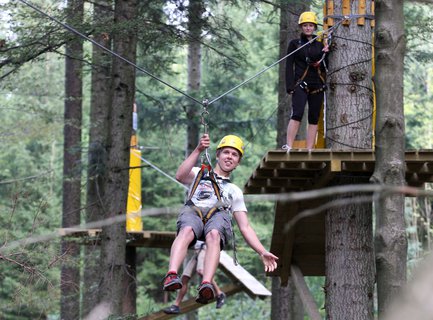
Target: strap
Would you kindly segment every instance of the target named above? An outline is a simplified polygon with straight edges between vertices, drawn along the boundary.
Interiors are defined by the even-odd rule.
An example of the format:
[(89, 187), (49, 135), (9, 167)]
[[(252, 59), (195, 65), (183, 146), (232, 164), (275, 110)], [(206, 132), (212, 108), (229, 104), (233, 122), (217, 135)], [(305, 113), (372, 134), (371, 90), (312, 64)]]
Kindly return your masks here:
[[(219, 203), (221, 203), (221, 191), (217, 181), (216, 180), (214, 172), (209, 164), (202, 164), (200, 169), (192, 186), (186, 205), (190, 206), (197, 214), (200, 217), (204, 224), (208, 221), (213, 214), (218, 211), (220, 207), (214, 207), (209, 210), (205, 216), (203, 214), (201, 210), (193, 203), (192, 198), (201, 180), (210, 180), (212, 184), (215, 194)], [(205, 176), (205, 173), (206, 169), (209, 175)]]
[[(202, 164), (200, 169), (192, 186), (191, 191), (189, 195), (188, 200), (191, 200), (199, 184), (202, 179), (209, 179), (211, 182), (214, 189), (214, 191), (218, 200), (218, 202), (221, 202), (221, 193), (220, 188), (215, 178), (215, 175), (210, 165), (206, 164)], [(208, 177), (205, 177), (205, 173), (206, 169), (208, 172)]]

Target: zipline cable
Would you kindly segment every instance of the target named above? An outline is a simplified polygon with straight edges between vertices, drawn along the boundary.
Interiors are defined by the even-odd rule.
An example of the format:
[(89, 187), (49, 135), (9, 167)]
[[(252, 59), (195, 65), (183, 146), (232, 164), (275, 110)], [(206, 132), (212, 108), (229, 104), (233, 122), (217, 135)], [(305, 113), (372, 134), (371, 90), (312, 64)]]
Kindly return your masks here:
[[(286, 59), (291, 55), (298, 51), (309, 44), (311, 44), (313, 41), (322, 36), (322, 34), (316, 36), (304, 44), (288, 54), (263, 69), (257, 73), (231, 89), (210, 101), (207, 105), (210, 105), (220, 99), (247, 83), (256, 78), (268, 70), (281, 62)], [(333, 26), (328, 29), (323, 33), (329, 33), (333, 31), (336, 28), (344, 21), (342, 20)]]
[(51, 16), (32, 4), (24, 0), (18, 0), (29, 7), (53, 21), (59, 24), (68, 30), (83, 38), (87, 40), (101, 49), (105, 51), (118, 58), (124, 62), (134, 67), (138, 70), (144, 73), (152, 78), (169, 87), (179, 93), (183, 95), (193, 101), (201, 105), (202, 105), (202, 102), (183, 91), (177, 88), (165, 81), (159, 78), (148, 71), (144, 69), (113, 51), (107, 48), (95, 41), (80, 32), (72, 27), (64, 23), (52, 16)]
[[(346, 194), (351, 192), (360, 193), (376, 193), (375, 201), (381, 197), (381, 193), (390, 194), (402, 194), (417, 197), (426, 197), (433, 198), (433, 190), (427, 190), (414, 187), (404, 186), (390, 186), (374, 184), (364, 184), (360, 185), (350, 185), (329, 187), (318, 190), (314, 190), (277, 194), (246, 195), (245, 202), (282, 201), (293, 202), (312, 199), (322, 198), (329, 195)], [(65, 236), (71, 235), (78, 229), (95, 229), (121, 222), (126, 221), (126, 214), (124, 215), (117, 215), (113, 217), (83, 224), (79, 224), (63, 230), (63, 233), (58, 230), (53, 231), (40, 235), (35, 235), (8, 242), (0, 247), (0, 256), (8, 254), (11, 250), (33, 244), (47, 242)], [(140, 216), (148, 216), (164, 214), (178, 214), (180, 207), (164, 207), (162, 208), (141, 209)], [(304, 210), (298, 214), (303, 215)], [(343, 205), (347, 205), (346, 201)], [(341, 203), (336, 204), (341, 206)]]
[(188, 190), (188, 187), (187, 187), (169, 175), (157, 167), (149, 161), (144, 158), (140, 156), (140, 159), (147, 164), (157, 171), (159, 172), (171, 180), (182, 186), (183, 188)]
[[(37, 7), (27, 1), (23, 0), (18, 0), (24, 4), (53, 21), (59, 24), (68, 30), (83, 38), (105, 51), (118, 58), (154, 79), (167, 86), (198, 104), (202, 106), (204, 105), (203, 102), (195, 98), (183, 91), (177, 88), (165, 81), (159, 78), (148, 71), (140, 67), (134, 63), (86, 36), (74, 28), (64, 23), (52, 16), (51, 16)], [(316, 39), (322, 35), (318, 35), (295, 50), (268, 66), (249, 78), (245, 80), (231, 89), (217, 97), (207, 103), (207, 107), (208, 106), (234, 91), (244, 85), (256, 78), (265, 72), (290, 56), (308, 44), (312, 43)], [(339, 26), (343, 21), (343, 19), (328, 29), (323, 33), (328, 33)], [(344, 17), (347, 19), (350, 17), (346, 16)]]
[[(210, 101), (206, 99), (202, 101), (200, 101), (188, 94), (156, 76), (113, 51), (107, 48), (83, 34), (74, 28), (64, 23), (52, 16), (51, 16), (34, 5), (24, 0), (19, 0), (19, 1), (51, 20), (59, 24), (66, 29), (90, 42), (101, 49), (116, 57), (161, 83), (167, 86), (205, 108), (204, 109), (207, 113), (207, 107), (227, 95), (251, 81), (281, 62), (305, 46), (311, 43), (322, 35), (318, 35), (313, 38), (298, 48), (260, 71), (236, 86)], [(352, 15), (348, 16), (342, 16), (334, 17), (341, 20), (322, 33), (329, 35), (335, 29), (345, 20), (354, 18), (358, 18), (358, 15)], [(206, 157), (209, 161), (209, 157), (206, 153)]]

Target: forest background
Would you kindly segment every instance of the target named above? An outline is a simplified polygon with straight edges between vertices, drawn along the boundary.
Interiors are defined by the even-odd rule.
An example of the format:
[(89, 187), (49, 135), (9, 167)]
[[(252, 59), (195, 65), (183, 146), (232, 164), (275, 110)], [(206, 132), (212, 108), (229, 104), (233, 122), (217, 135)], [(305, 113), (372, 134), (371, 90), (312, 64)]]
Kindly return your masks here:
[[(0, 140), (0, 239), (4, 248), (18, 240), (24, 240), (12, 253), (0, 253), (0, 319), (58, 319), (60, 306), (60, 239), (55, 237), (49, 240), (31, 243), (33, 239), (53, 234), (61, 225), (63, 165), (64, 51), (62, 46), (55, 47), (23, 63), (5, 63), (9, 59), (32, 55), (33, 46), (21, 47), (22, 43), (40, 43), (42, 47), (49, 40), (58, 43), (70, 35), (56, 24), (15, 1), (0, 1), (0, 80)], [(198, 99), (218, 97), (278, 59), (279, 11), (267, 1), (238, 1), (210, 2), (207, 9), (212, 30), (205, 37), (202, 55), (202, 83)], [(211, 155), (219, 138), (228, 133), (239, 134), (246, 142), (246, 157), (233, 176), (235, 183), (242, 188), (266, 151), (276, 146), (277, 68), (272, 68), (257, 78), (226, 96), (209, 108), (209, 129), (213, 142)], [(405, 6), (407, 49), (405, 60), (405, 116), (407, 149), (433, 149), (433, 70), (432, 11), (429, 6), (407, 2)], [(143, 152), (142, 156), (172, 177), (185, 154), (187, 119), (184, 111), (190, 102), (178, 93), (142, 73), (137, 72), (136, 99), (138, 110), (138, 140)], [(139, 5), (151, 22), (141, 29), (138, 45), (137, 65), (181, 89), (186, 88), (186, 47), (183, 35), (185, 24), (185, 4), (181, 1), (144, 1)], [(174, 298), (165, 296), (160, 289), (161, 279), (168, 262), (169, 250), (143, 248), (138, 251), (138, 314), (143, 315), (160, 309)], [(142, 170), (143, 208), (175, 207), (184, 201), (184, 189), (151, 167), (145, 166)], [(412, 199), (406, 199), (409, 242), (408, 264), (411, 268), (431, 247), (430, 213), (422, 211), (432, 207), (428, 199), (422, 207)], [(223, 309), (216, 311), (212, 305), (202, 308), (198, 313), (211, 319), (230, 317), (240, 314), (246, 319), (261, 319), (270, 317), (270, 300), (252, 300), (244, 294), (237, 294), (229, 299)], [(85, 177), (87, 165), (90, 93), (90, 44), (84, 42), (84, 97), (80, 169)], [(273, 202), (252, 202), (248, 204), (250, 219), (261, 240), (269, 248), (273, 222)], [(241, 264), (269, 288), (271, 284), (255, 254), (241, 239), (238, 243), (238, 257)], [(143, 216), (143, 225), (146, 230), (174, 231), (176, 215)], [(65, 2), (44, 0), (32, 2), (62, 19)], [(323, 278), (309, 278), (308, 282), (316, 300), (323, 304)], [(88, 3), (83, 22), (90, 23), (92, 6)], [(321, 0), (312, 3), (315, 12), (321, 12)], [(217, 281), (227, 284), (230, 280), (218, 273)], [(86, 181), (83, 177), (81, 197), (85, 197)], [(420, 234), (418, 225), (425, 225), (424, 233)]]

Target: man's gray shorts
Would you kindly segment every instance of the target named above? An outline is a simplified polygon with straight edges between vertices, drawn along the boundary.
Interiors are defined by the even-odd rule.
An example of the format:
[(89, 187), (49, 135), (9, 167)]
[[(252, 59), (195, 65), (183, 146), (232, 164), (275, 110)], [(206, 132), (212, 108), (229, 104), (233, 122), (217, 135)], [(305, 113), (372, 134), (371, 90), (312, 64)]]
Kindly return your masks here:
[[(195, 237), (194, 241), (190, 245), (190, 246), (194, 245), (197, 240), (205, 240), (206, 235), (212, 230), (218, 230), (221, 238), (220, 246), (222, 251), (225, 246), (230, 240), (232, 236), (231, 218), (229, 213), (226, 211), (218, 211), (214, 213), (208, 221), (204, 224), (202, 220), (198, 214), (189, 206), (184, 206), (181, 210), (178, 217), (177, 224), (177, 233), (182, 228), (189, 226), (192, 227)], [(203, 215), (205, 215), (209, 209), (205, 208), (202, 208)]]

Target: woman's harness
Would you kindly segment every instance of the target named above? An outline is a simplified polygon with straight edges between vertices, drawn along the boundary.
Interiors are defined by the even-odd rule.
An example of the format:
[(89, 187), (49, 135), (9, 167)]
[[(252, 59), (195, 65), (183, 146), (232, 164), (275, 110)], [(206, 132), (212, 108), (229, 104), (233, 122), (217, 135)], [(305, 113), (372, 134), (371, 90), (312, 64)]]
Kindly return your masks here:
[[(322, 62), (323, 62), (325, 57), (325, 53), (324, 53), (319, 61), (314, 61), (316, 62), (311, 61), (309, 57), (306, 57), (307, 68), (305, 70), (302, 75), (297, 81), (295, 85), (295, 87), (299, 85), (299, 87), (303, 89), (308, 94), (314, 94), (322, 92), (326, 90), (326, 81), (322, 73), (320, 66)], [(308, 85), (304, 80), (307, 75), (310, 68), (311, 67), (316, 69), (319, 78), (322, 84), (320, 88), (309, 90)], [(298, 49), (301, 44), (301, 40), (299, 39), (297, 45)]]

